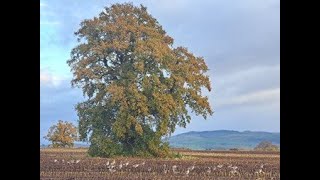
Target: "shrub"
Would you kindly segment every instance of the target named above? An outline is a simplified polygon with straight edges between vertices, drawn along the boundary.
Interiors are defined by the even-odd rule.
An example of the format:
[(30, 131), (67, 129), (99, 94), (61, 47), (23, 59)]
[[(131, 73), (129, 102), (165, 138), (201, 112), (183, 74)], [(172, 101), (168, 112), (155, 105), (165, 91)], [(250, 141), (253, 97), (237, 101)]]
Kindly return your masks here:
[(259, 143), (254, 149), (254, 150), (263, 151), (278, 151), (279, 149), (280, 148), (276, 145), (275, 145), (268, 141), (263, 141)]

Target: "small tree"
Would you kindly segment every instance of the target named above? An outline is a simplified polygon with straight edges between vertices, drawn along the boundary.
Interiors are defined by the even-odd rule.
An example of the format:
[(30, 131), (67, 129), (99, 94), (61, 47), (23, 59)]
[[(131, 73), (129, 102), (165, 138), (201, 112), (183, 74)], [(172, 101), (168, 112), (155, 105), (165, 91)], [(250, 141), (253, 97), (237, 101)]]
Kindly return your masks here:
[(77, 129), (72, 123), (65, 121), (64, 123), (62, 120), (58, 120), (60, 121), (55, 125), (51, 126), (49, 130), (47, 135), (44, 138), (52, 142), (52, 147), (56, 148), (59, 147), (73, 147), (74, 145), (74, 141), (77, 140)]
[(254, 150), (265, 151), (278, 151), (279, 149), (279, 147), (275, 145), (268, 141), (263, 141), (259, 143), (254, 149)]

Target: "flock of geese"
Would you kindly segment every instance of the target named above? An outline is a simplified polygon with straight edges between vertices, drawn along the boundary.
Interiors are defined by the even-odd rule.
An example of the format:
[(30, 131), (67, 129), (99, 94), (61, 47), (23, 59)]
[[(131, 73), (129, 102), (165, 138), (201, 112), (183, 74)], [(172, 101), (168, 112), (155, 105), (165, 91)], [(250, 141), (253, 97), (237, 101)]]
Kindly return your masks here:
[[(119, 170), (122, 169), (124, 167), (128, 167), (130, 163), (128, 162), (122, 163), (122, 161), (121, 161), (117, 167), (116, 162), (114, 159), (112, 162), (109, 161), (105, 164), (108, 170), (112, 173), (116, 172), (116, 166)], [(219, 169), (223, 168), (223, 166), (222, 164), (218, 164), (215, 168), (215, 166), (211, 167), (207, 167), (207, 173), (210, 173), (218, 168)], [(230, 165), (227, 167), (231, 169), (230, 173), (233, 175), (234, 175), (240, 172), (237, 171), (238, 168), (239, 167)], [(193, 166), (188, 167), (184, 174), (188, 175), (195, 167), (195, 165), (191, 165)], [(178, 166), (177, 165), (173, 165), (172, 167), (172, 171), (174, 174), (178, 174), (180, 172), (177, 170)], [(134, 168), (137, 168), (145, 165), (145, 160), (144, 162), (136, 164), (132, 164), (133, 169)], [(264, 165), (263, 164), (259, 167), (261, 168), (257, 171), (255, 171), (255, 174), (262, 174), (264, 173), (263, 169)], [(68, 163), (66, 164), (76, 164), (80, 162), (80, 160), (71, 160), (66, 162)], [(171, 170), (169, 169), (168, 169), (166, 164), (164, 164), (163, 167), (163, 171), (165, 174), (169, 172)], [(54, 163), (58, 163), (60, 162), (56, 159), (54, 159)], [(152, 171), (151, 167), (148, 167), (148, 172)], [(61, 161), (61, 162), (65, 162), (63, 158)]]

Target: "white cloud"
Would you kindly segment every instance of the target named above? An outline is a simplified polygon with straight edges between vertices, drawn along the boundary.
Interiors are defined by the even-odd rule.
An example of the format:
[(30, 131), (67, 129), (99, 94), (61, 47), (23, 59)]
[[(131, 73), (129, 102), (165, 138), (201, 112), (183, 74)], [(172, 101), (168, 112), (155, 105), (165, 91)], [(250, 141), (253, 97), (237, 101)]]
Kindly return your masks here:
[(53, 12), (48, 11), (50, 12), (47, 11), (40, 11), (40, 17), (43, 16), (43, 17), (48, 16), (54, 16), (57, 15)]
[(218, 74), (215, 76), (211, 74), (210, 78), (212, 82), (213, 91), (213, 95), (216, 97), (228, 98), (233, 96), (237, 96), (240, 94), (266, 89), (270, 89), (274, 88), (279, 87), (280, 83), (280, 64), (275, 64), (277, 65), (269, 66), (263, 65), (248, 67), (241, 70), (231, 72), (227, 74), (226, 73), (222, 74)]
[(43, 70), (40, 70), (40, 85), (43, 86), (41, 85), (48, 86), (52, 86), (56, 87), (60, 85), (63, 80), (63, 78), (59, 76), (53, 75), (47, 71)]
[(164, 10), (169, 10), (176, 11), (180, 9), (180, 10), (189, 6), (192, 1), (180, 0), (163, 0), (161, 1), (154, 1), (154, 4), (155, 6)]
[(40, 21), (40, 25), (59, 25), (60, 23), (56, 21)]
[(208, 95), (210, 103), (214, 108), (227, 107), (233, 106), (238, 108), (244, 105), (252, 107), (253, 106), (257, 106), (265, 108), (280, 102), (280, 64), (270, 66), (262, 65), (249, 67), (245, 69), (232, 72), (228, 74), (218, 74), (214, 77), (211, 73), (211, 77), (213, 92), (209, 93), (205, 93), (205, 95)]
[[(277, 65), (267, 66), (265, 65), (255, 66), (239, 71), (226, 75), (223, 76), (223, 78), (221, 78), (221, 82), (224, 83), (233, 83), (239, 81), (243, 79), (251, 79), (255, 78), (257, 74), (267, 76), (269, 73), (280, 72), (280, 64), (275, 64)], [(219, 80), (218, 78), (217, 80)]]
[(264, 104), (266, 103), (271, 104), (275, 103), (280, 102), (280, 88), (276, 88), (272, 89), (264, 89), (266, 90), (257, 91), (245, 94), (232, 97), (226, 99), (222, 99), (216, 106), (220, 106), (233, 105), (240, 105), (249, 104), (253, 105)]
[[(207, 94), (215, 113), (210, 121), (206, 121), (202, 124), (196, 121), (185, 130), (240, 129), (278, 131), (280, 118), (279, 113), (280, 82), (279, 47), (279, 0), (267, 0), (263, 1), (249, 0), (240, 1), (208, 0), (197, 1), (183, 0), (165, 0), (161, 1), (149, 0), (133, 1), (137, 5), (143, 3), (164, 28), (175, 40), (175, 45), (183, 45), (196, 55), (205, 57), (210, 69), (213, 91)], [(40, 3), (41, 11), (41, 24), (48, 32), (43, 30), (41, 37), (41, 46), (47, 47), (48, 51), (40, 56), (60, 55), (70, 53), (69, 44), (75, 42), (74, 31), (79, 27), (79, 23), (85, 18), (91, 18), (99, 13), (105, 5), (114, 4), (114, 0), (106, 2), (95, 0), (94, 3), (85, 0), (73, 1), (58, 0), (51, 4)], [(77, 119), (73, 108), (75, 103), (81, 101), (74, 99), (82, 97), (80, 89), (78, 95), (70, 96), (69, 92), (70, 84), (66, 77), (58, 87), (51, 88), (59, 81), (55, 73), (44, 73), (40, 74), (41, 89), (41, 127), (46, 127), (45, 122), (59, 118), (70, 119)], [(48, 60), (40, 62), (44, 66), (48, 66), (57, 72), (63, 73), (65, 65), (65, 61)], [(62, 51), (53, 51), (54, 47), (60, 47)], [(59, 65), (60, 61), (64, 65)]]
[(42, 3), (40, 1), (40, 9), (42, 7), (46, 7), (48, 5), (44, 3)]

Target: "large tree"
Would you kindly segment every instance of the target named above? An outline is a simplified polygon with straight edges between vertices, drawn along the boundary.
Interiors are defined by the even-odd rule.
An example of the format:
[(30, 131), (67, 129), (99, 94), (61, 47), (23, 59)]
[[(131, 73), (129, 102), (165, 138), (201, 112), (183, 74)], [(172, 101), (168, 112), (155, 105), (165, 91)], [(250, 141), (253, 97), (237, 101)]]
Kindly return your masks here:
[(110, 7), (106, 7), (98, 16), (81, 22), (80, 28), (75, 34), (78, 38), (79, 43), (72, 51), (68, 63), (74, 76), (71, 86), (82, 88), (84, 95), (88, 97), (86, 101), (79, 103), (76, 107), (79, 118), (79, 130), (81, 140), (91, 142), (89, 153), (94, 156), (110, 156), (119, 154), (132, 155), (148, 155), (162, 157), (168, 155), (168, 144), (161, 139), (174, 132), (177, 125), (183, 127), (192, 120), (187, 110), (193, 111), (197, 115), (201, 115), (205, 118), (212, 113), (207, 97), (202, 95), (202, 88), (211, 90), (209, 78), (206, 74), (208, 68), (203, 58), (195, 56), (184, 47), (173, 47), (173, 38), (168, 36), (156, 19), (151, 16), (143, 5), (136, 7), (129, 3), (115, 4)]

